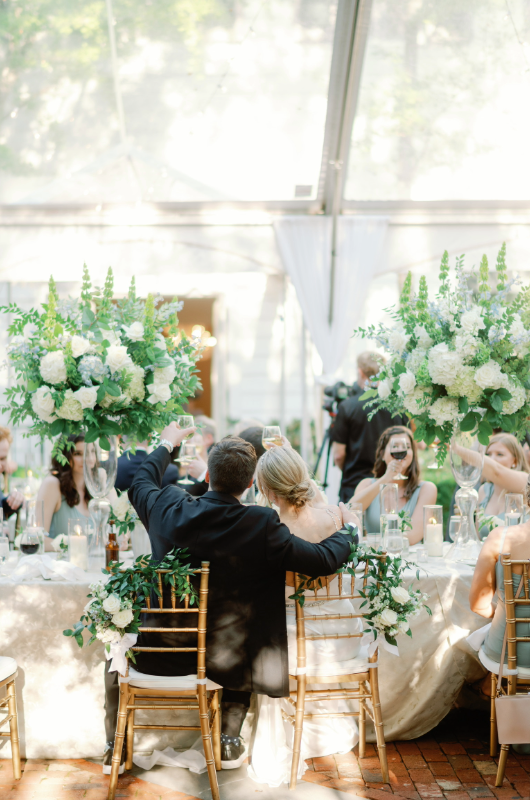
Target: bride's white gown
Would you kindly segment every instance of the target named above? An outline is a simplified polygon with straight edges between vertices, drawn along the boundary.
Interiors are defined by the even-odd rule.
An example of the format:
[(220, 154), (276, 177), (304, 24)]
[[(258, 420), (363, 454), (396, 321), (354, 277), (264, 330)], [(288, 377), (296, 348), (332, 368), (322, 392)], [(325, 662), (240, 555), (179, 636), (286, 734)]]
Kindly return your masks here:
[[(261, 695), (258, 699), (258, 710), (248, 776), (259, 783), (275, 787), (290, 780), (294, 727), (288, 717), (294, 718), (294, 706), (285, 698), (271, 698)], [(350, 751), (358, 741), (358, 729), (354, 717), (312, 719), (304, 720), (299, 775), (299, 779), (306, 770), (305, 759)], [(338, 675), (358, 671), (360, 663), (368, 659), (360, 637), (347, 639), (306, 640), (307, 674)], [(306, 634), (360, 633), (363, 627), (361, 619), (326, 620), (305, 621)], [(294, 592), (293, 587), (286, 587), (289, 674), (296, 675), (297, 660), (295, 606), (293, 601), (287, 598)], [(306, 614), (317, 615), (355, 613), (352, 602), (348, 600), (329, 601), (323, 600), (306, 605)], [(339, 701), (306, 703), (306, 713), (354, 711), (353, 702)], [(330, 585), (330, 594), (338, 594), (338, 579), (334, 578)], [(349, 593), (349, 576), (343, 576), (343, 593)], [(321, 589), (318, 594), (319, 598), (326, 596), (327, 592)], [(291, 680), (291, 689), (296, 689), (296, 682)], [(340, 684), (335, 684), (332, 688), (339, 688)], [(312, 591), (308, 597), (315, 598)]]

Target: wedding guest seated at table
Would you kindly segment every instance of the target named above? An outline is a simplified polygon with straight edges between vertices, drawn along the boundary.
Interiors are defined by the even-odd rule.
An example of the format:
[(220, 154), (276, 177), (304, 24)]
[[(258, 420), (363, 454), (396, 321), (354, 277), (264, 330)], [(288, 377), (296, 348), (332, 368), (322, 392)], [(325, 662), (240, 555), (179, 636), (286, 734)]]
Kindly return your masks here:
[[(351, 533), (344, 528), (319, 541), (316, 524), (313, 543), (292, 535), (272, 509), (240, 504), (240, 498), (253, 481), (257, 462), (255, 447), (237, 437), (227, 437), (213, 447), (208, 458), (208, 493), (195, 499), (175, 485), (161, 489), (162, 478), (172, 452), (195, 428), (180, 430), (173, 422), (161, 433), (161, 445), (143, 461), (129, 492), (130, 499), (149, 535), (154, 558), (160, 560), (175, 547), (188, 548), (193, 566), (199, 566), (203, 559), (210, 562), (206, 664), (206, 676), (223, 687), (221, 756), (223, 768), (236, 768), (245, 759), (245, 751), (239, 735), (248, 709), (252, 692), (277, 697), (289, 696), (285, 604), (285, 572), (291, 569), (313, 577), (333, 574), (350, 556)], [(188, 675), (196, 671), (196, 653), (143, 653), (136, 654), (136, 669), (143, 673), (161, 675)], [(117, 673), (110, 673), (107, 667), (105, 680), (107, 749), (104, 758), (104, 771), (110, 771), (119, 699)], [(163, 634), (162, 644), (180, 646), (186, 634)], [(162, 638), (154, 632), (141, 636), (142, 646), (156, 647)], [(343, 507), (342, 520), (355, 523), (355, 515)], [(322, 514), (322, 527), (327, 533), (329, 516)]]
[[(514, 436), (508, 433), (499, 433), (491, 437), (486, 452), (482, 474), (483, 483), (479, 491), (478, 506), (486, 517), (494, 516), (503, 521), (505, 514), (505, 493), (524, 493), (528, 477), (529, 470), (522, 445)], [(480, 529), (480, 536), (483, 540), (488, 536), (489, 526), (485, 524)]]
[[(322, 542), (342, 527), (343, 517), (341, 508), (334, 506), (314, 506), (316, 492), (305, 462), (287, 442), (287, 446), (270, 448), (258, 461), (256, 480), (260, 492), (267, 501), (278, 509), (280, 519), (295, 537), (314, 543)], [(262, 698), (254, 739), (252, 755), (252, 777), (258, 782), (276, 786), (289, 780), (291, 763), (292, 727), (289, 723), (284, 724), (282, 713), (292, 714), (292, 706), (280, 698)], [(353, 716), (335, 719), (323, 718), (313, 720), (304, 730), (303, 746), (305, 758), (350, 751), (358, 740), (358, 730)], [(328, 674), (347, 674), (349, 662), (358, 655), (361, 645), (361, 637), (353, 638), (310, 640), (306, 642), (306, 668), (327, 666)], [(326, 602), (327, 588), (320, 591), (324, 598), (311, 608), (311, 614), (322, 615), (322, 620), (305, 621), (306, 633), (317, 635), (359, 633), (363, 627), (360, 619), (325, 619), (325, 614), (344, 615), (355, 613), (352, 602), (347, 599)], [(294, 573), (287, 572), (285, 586), (289, 673), (296, 673), (297, 655), (295, 603), (290, 598), (294, 591)], [(332, 575), (323, 579), (332, 594), (338, 593), (338, 578)], [(347, 711), (352, 709), (338, 707), (333, 709), (327, 704), (326, 711)]]
[[(485, 540), (478, 558), (474, 573), (469, 596), (470, 607), (473, 612), (487, 619), (493, 618), (491, 626), (482, 644), (482, 650), (487, 658), (499, 665), (500, 661), (506, 624), (504, 577), (501, 557), (501, 553), (509, 553), (514, 560), (525, 560), (530, 558), (530, 521), (519, 525), (498, 527), (491, 531)], [(530, 668), (530, 642), (517, 642), (517, 666)], [(513, 593), (516, 594), (521, 580), (522, 568), (518, 566), (513, 566)], [(530, 623), (517, 623), (517, 636), (530, 637)], [(530, 618), (530, 606), (516, 605), (516, 617)], [(489, 699), (490, 679), (487, 675), (482, 690), (485, 698)], [(527, 482), (524, 493), (526, 503), (530, 503), (530, 480), (527, 475)], [(525, 748), (524, 752), (530, 752), (529, 745), (514, 745), (514, 749)], [(506, 651), (505, 662), (509, 659)], [(487, 663), (483, 665), (490, 669)], [(496, 596), (496, 603), (492, 602)]]
[(45, 539), (45, 550), (53, 550), (52, 539), (60, 534), (68, 534), (68, 519), (76, 519), (87, 520), (89, 516), (88, 503), (91, 499), (91, 495), (85, 485), (83, 469), (83, 459), (85, 443), (83, 434), (73, 435), (68, 436), (68, 441), (74, 444), (75, 448), (67, 451), (68, 461), (66, 465), (60, 463), (56, 458), (52, 456), (51, 469), (51, 474), (42, 481), (37, 498), (37, 509), (40, 509), (39, 501), (44, 501), (44, 520), (36, 519), (40, 523), (49, 534)]
[[(380, 532), (380, 501), (379, 494), (381, 486), (394, 482), (398, 487), (398, 511), (406, 511), (411, 515), (412, 529), (407, 532), (410, 544), (415, 544), (423, 538), (423, 506), (436, 504), (437, 488), (433, 483), (420, 480), (420, 467), (417, 455), (417, 447), (410, 429), (403, 426), (394, 426), (385, 430), (381, 435), (378, 442), (373, 473), (375, 477), (364, 479), (356, 489), (353, 500), (362, 504), (365, 515), (365, 528), (370, 535)], [(403, 460), (394, 459), (391, 453), (392, 445), (397, 438), (406, 440), (407, 454)], [(405, 479), (395, 477), (400, 474), (405, 475)]]
[[(0, 473), (11, 473), (13, 465), (9, 458), (10, 446), (13, 440), (10, 429), (4, 426), (0, 426)], [(18, 490), (13, 490), (6, 496), (0, 490), (0, 503), (3, 510), (4, 517), (6, 519), (21, 507), (24, 501), (24, 494)]]

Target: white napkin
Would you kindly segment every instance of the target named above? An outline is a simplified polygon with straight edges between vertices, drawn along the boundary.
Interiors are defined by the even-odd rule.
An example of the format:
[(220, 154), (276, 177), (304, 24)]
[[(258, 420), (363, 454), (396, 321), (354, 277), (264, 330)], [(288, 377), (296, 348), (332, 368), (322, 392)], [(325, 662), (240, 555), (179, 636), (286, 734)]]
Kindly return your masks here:
[(154, 750), (150, 756), (144, 756), (133, 754), (133, 762), (139, 767), (145, 770), (150, 770), (157, 764), (164, 766), (172, 766), (186, 768), (197, 774), (201, 774), (207, 771), (206, 761), (203, 752), (202, 738), (200, 736), (189, 751), (179, 752), (168, 746), (164, 751)]
[(478, 652), (486, 637), (491, 627), (491, 623), (489, 623), (484, 626), (478, 629), (469, 635), (465, 640), (470, 646), (473, 649)]
[(135, 646), (138, 638), (138, 634), (125, 633), (124, 635), (118, 643), (112, 643), (108, 652), (105, 649), (106, 660), (112, 660), (109, 670), (109, 672), (118, 671), (120, 675), (124, 676), (127, 668), (127, 661), (125, 655), (130, 648)]
[(86, 573), (78, 567), (66, 561), (55, 561), (46, 554), (36, 555), (21, 556), (15, 569), (8, 576), (13, 582), (18, 583), (28, 580), (43, 578), (44, 580), (80, 582), (86, 580)]

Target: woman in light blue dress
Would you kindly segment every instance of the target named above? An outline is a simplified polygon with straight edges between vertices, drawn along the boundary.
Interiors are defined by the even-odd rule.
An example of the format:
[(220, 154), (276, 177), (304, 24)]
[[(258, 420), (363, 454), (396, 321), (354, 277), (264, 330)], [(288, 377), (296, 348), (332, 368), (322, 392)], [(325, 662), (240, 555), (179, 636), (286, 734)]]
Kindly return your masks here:
[[(516, 437), (507, 433), (500, 433), (491, 437), (486, 453), (482, 475), (485, 480), (479, 491), (478, 506), (486, 517), (495, 516), (499, 521), (504, 521), (505, 509), (505, 496), (507, 492), (521, 493), (525, 491), (528, 469), (524, 451)], [(485, 539), (488, 535), (490, 526), (484, 524), (480, 529), (480, 538)]]
[(51, 539), (60, 534), (68, 535), (68, 523), (70, 519), (87, 521), (89, 517), (88, 503), (91, 497), (85, 485), (83, 470), (84, 435), (70, 435), (69, 440), (75, 444), (75, 449), (68, 451), (69, 462), (65, 465), (59, 463), (56, 458), (52, 458), (52, 465), (51, 474), (42, 482), (37, 499), (37, 509), (41, 508), (39, 501), (44, 501), (44, 521), (37, 520), (49, 533), (45, 541), (46, 549), (51, 551), (52, 547)]
[[(433, 483), (420, 480), (420, 470), (417, 454), (417, 448), (411, 430), (402, 426), (393, 426), (383, 432), (378, 442), (373, 473), (375, 477), (365, 479), (359, 483), (352, 500), (362, 503), (367, 534), (380, 533), (380, 505), (379, 492), (382, 485), (394, 482), (398, 487), (398, 511), (405, 510), (411, 515), (412, 529), (407, 533), (411, 545), (419, 542), (423, 536), (423, 506), (436, 504), (437, 488)], [(405, 437), (407, 441), (407, 457), (399, 461), (391, 456), (391, 443), (397, 437), (401, 438)], [(406, 479), (396, 479), (399, 474), (405, 475)]]

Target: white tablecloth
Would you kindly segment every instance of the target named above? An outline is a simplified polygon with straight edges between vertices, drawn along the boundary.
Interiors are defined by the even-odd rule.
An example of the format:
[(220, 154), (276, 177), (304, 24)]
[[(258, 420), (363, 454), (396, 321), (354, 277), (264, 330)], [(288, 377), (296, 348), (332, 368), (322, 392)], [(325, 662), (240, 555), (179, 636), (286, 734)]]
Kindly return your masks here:
[[(101, 754), (105, 739), (103, 721), (104, 688), (103, 683), (104, 655), (101, 643), (80, 649), (74, 640), (63, 636), (62, 631), (79, 619), (86, 602), (89, 584), (100, 576), (87, 574), (85, 583), (34, 581), (16, 585), (0, 578), (0, 654), (14, 657), (20, 666), (17, 687), (22, 754), (31, 758), (60, 758), (93, 757)], [(413, 638), (400, 637), (400, 658), (380, 651), (380, 684), (386, 740), (417, 737), (429, 731), (448, 713), (464, 682), (478, 680), (485, 672), (464, 640), (468, 633), (484, 624), (484, 620), (469, 611), (468, 594), (473, 571), (472, 567), (433, 559), (421, 565), (420, 588), (430, 596), (431, 618), (424, 611), (412, 624)], [(190, 746), (197, 733), (144, 731), (136, 734), (136, 748), (145, 751), (157, 748)], [(0, 758), (9, 757), (9, 742), (5, 738), (0, 741)], [(180, 712), (180, 724), (197, 724), (195, 712), (188, 712), (189, 723)]]
[[(486, 624), (486, 620), (470, 611), (468, 598), (474, 567), (461, 563), (450, 562), (437, 558), (431, 558), (426, 562), (419, 562), (420, 581), (414, 583), (414, 588), (419, 588), (431, 597), (427, 603), (433, 612), (431, 617), (425, 611), (411, 621), (412, 639), (406, 636), (398, 637), (400, 658), (379, 649), (379, 675), (385, 735), (387, 740), (416, 738), (426, 733), (438, 724), (450, 710), (464, 683), (479, 680), (486, 672), (465, 640), (469, 633)], [(412, 582), (415, 575), (412, 571), (410, 577)], [(370, 740), (375, 742), (375, 737), (369, 735)], [(411, 553), (409, 560), (415, 558)]]

